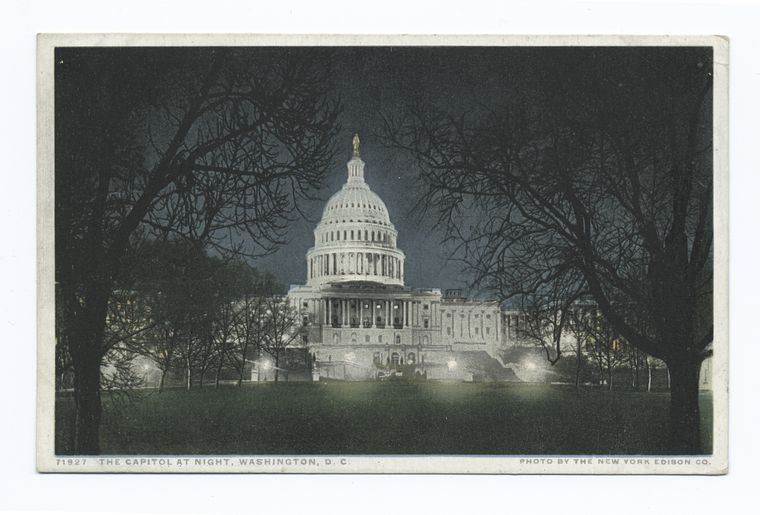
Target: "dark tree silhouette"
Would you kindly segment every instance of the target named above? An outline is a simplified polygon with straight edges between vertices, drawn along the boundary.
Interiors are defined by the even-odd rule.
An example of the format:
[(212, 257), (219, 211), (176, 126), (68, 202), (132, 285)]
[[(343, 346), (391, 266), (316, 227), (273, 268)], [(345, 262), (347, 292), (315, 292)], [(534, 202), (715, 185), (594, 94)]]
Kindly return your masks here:
[(301, 319), (297, 310), (286, 297), (276, 296), (268, 296), (265, 302), (266, 307), (264, 312), (265, 320), (265, 333), (262, 343), (262, 347), (274, 360), (275, 376), (275, 382), (279, 381), (280, 360), (285, 350), (300, 338)]
[(712, 59), (710, 48), (581, 48), (544, 51), (530, 66), (535, 72), (518, 97), (489, 102), (485, 95), (469, 110), (417, 104), (403, 117), (388, 115), (383, 136), (389, 145), (406, 150), (416, 158), (428, 190), (420, 204), (439, 208), (439, 223), (447, 229), (447, 237), (461, 244), (463, 259), (478, 284), (499, 294), (502, 299), (535, 295), (539, 297), (559, 284), (567, 285), (566, 304), (579, 291), (587, 291), (617, 334), (640, 351), (666, 361), (671, 377), (670, 427), (672, 453), (700, 453), (698, 377), (702, 361), (709, 355), (712, 338)]
[(251, 254), (270, 251), (282, 240), (283, 229), (302, 198), (308, 198), (321, 181), (334, 156), (339, 106), (332, 94), (331, 71), (314, 52), (308, 56), (281, 49), (236, 49), (60, 48), (56, 50), (55, 106), (56, 310), (73, 371), (78, 424), (76, 453), (98, 454), (101, 411), (100, 374), (108, 300), (126, 271), (125, 258), (135, 241), (148, 236), (158, 239), (180, 239), (227, 254)]

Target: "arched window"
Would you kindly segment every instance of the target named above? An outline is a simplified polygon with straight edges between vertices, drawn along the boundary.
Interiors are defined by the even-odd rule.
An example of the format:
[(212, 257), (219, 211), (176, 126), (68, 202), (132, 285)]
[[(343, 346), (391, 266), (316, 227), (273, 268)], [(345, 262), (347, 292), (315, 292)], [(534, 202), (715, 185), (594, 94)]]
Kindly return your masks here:
[(401, 338), (399, 334), (395, 335), (395, 342), (396, 344), (400, 344), (401, 342)]
[(400, 362), (400, 357), (398, 353), (394, 352), (391, 356), (391, 363), (395, 365), (398, 365)]
[(340, 337), (338, 333), (334, 333), (333, 336), (333, 344), (339, 344), (340, 342)]
[(429, 340), (427, 335), (423, 335), (422, 338), (422, 345), (428, 345), (429, 341)]
[(353, 344), (357, 343), (357, 335), (354, 331), (351, 336), (351, 341)]
[(407, 363), (410, 364), (414, 364), (416, 361), (416, 357), (414, 353), (409, 353), (407, 356)]

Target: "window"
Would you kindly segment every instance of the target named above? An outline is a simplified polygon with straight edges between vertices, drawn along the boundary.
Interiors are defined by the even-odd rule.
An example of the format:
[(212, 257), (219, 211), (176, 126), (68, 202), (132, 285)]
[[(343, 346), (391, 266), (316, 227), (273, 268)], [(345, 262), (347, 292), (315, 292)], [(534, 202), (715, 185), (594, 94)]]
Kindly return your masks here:
[(477, 327), (475, 327), (475, 334), (478, 335), (479, 335), (479, 328)]
[(489, 335), (490, 333), (490, 327), (486, 327), (485, 330), (486, 334)]
[(395, 342), (396, 344), (400, 344), (401, 343), (401, 339), (400, 335), (396, 335), (395, 338)]
[(354, 232), (352, 229), (350, 232), (350, 237), (352, 241), (354, 238)]
[(383, 339), (382, 341), (382, 335), (378, 335), (378, 343), (382, 343)]
[(427, 304), (423, 305), (423, 310), (428, 310), (429, 308)]
[(429, 321), (426, 319), (424, 319), (423, 323), (423, 327), (427, 329), (429, 326)]
[(447, 335), (450, 336), (451, 334), (451, 327), (447, 327)]
[(370, 343), (370, 335), (365, 335), (365, 343)]

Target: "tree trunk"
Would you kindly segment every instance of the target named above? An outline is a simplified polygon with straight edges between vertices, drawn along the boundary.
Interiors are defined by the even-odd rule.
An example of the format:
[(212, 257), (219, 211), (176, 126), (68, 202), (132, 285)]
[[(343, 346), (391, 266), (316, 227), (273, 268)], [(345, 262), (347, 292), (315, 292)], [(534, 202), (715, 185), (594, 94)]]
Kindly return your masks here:
[(186, 391), (190, 391), (192, 387), (192, 371), (191, 360), (189, 356), (186, 359)]
[(702, 452), (700, 436), (699, 387), (699, 376), (701, 360), (692, 358), (680, 359), (675, 358), (667, 362), (670, 381), (670, 451), (675, 454), (697, 454)]
[(276, 383), (278, 382), (279, 372), (279, 353), (275, 355), (275, 369), (274, 382)]
[(580, 345), (576, 354), (576, 359), (575, 382), (575, 387), (576, 391), (579, 391), (580, 383), (580, 378), (581, 362), (582, 356), (580, 350)]
[(608, 391), (612, 391), (613, 389), (613, 381), (612, 383), (613, 375), (613, 369), (612, 365), (608, 362), (607, 370), (608, 390)]
[(163, 369), (161, 373), (161, 374), (158, 391), (159, 394), (163, 391), (165, 383), (165, 379), (168, 369)]
[(652, 379), (652, 372), (651, 367), (650, 360), (649, 356), (646, 356), (646, 360), (647, 380), (647, 387), (646, 391), (651, 393)]
[(99, 430), (102, 412), (100, 390), (100, 355), (86, 355), (79, 358), (75, 370), (75, 394), (77, 406), (76, 413), (76, 453), (81, 454), (100, 454), (99, 437)]
[(100, 454), (99, 431), (102, 411), (100, 391), (101, 365), (108, 301), (110, 293), (110, 284), (106, 281), (96, 281), (89, 286), (84, 309), (72, 320), (72, 331), (69, 338), (72, 363), (74, 374), (74, 393), (77, 405), (76, 424), (76, 453), (81, 454)]

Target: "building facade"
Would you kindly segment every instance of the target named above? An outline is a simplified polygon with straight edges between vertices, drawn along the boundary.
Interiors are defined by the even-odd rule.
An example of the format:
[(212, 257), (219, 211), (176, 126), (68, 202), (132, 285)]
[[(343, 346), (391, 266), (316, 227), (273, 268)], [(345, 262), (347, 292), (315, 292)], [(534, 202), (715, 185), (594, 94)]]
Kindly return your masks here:
[(327, 202), (320, 221), (314, 231), (314, 246), (307, 251), (307, 281), (305, 285), (292, 286), (288, 294), (291, 303), (300, 313), (304, 327), (303, 343), (311, 352), (315, 377), (360, 380), (412, 374), (428, 378), (471, 379), (481, 372), (483, 367), (492, 369), (498, 365), (497, 353), (502, 331), (499, 304), (495, 301), (474, 301), (463, 298), (459, 290), (421, 289), (405, 286), (405, 254), (397, 245), (398, 235), (385, 204), (370, 188), (365, 179), (365, 162), (360, 158), (358, 136), (354, 135), (352, 156), (347, 165), (347, 182)]

